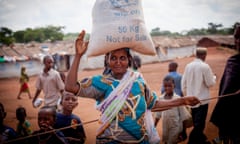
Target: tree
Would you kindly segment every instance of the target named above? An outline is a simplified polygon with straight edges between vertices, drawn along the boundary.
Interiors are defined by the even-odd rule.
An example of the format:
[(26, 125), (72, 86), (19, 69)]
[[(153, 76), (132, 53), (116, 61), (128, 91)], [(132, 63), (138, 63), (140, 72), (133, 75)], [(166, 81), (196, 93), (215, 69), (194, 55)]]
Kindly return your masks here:
[(50, 40), (52, 42), (59, 40), (63, 40), (64, 35), (62, 31), (62, 29), (65, 27), (61, 26), (52, 26), (50, 25), (45, 28), (41, 28), (41, 29), (43, 32), (45, 36), (46, 40)]
[(14, 32), (13, 36), (14, 36), (16, 42), (20, 43), (24, 43), (25, 41), (24, 42), (24, 37), (25, 31), (21, 30), (19, 31)]
[(176, 33), (178, 32), (172, 33), (170, 31), (166, 30), (160, 31), (160, 29), (161, 28), (157, 27), (153, 29), (152, 30), (150, 33), (151, 36), (179, 36), (182, 34)]
[(14, 40), (13, 33), (11, 29), (5, 27), (1, 27), (0, 30), (0, 42), (1, 44), (9, 46), (9, 45), (13, 44)]
[(150, 33), (151, 36), (157, 36), (161, 35), (160, 29), (161, 28), (157, 27), (153, 29), (152, 29)]
[(193, 35), (191, 36), (202, 35), (207, 35), (208, 33), (206, 29), (202, 28), (203, 29), (193, 29), (187, 32), (187, 35), (189, 36)]
[(63, 40), (64, 35), (62, 31), (62, 28), (65, 28), (61, 26), (55, 27), (57, 26), (48, 26), (46, 27), (42, 27), (31, 29), (33, 28), (28, 28), (25, 30), (18, 31), (14, 33), (14, 36), (16, 40), (16, 42), (25, 43), (33, 41), (40, 42), (49, 41), (53, 42), (59, 40)]
[(215, 24), (211, 22), (209, 23), (208, 24), (208, 32), (211, 34), (216, 34), (218, 29), (219, 28), (224, 26), (221, 24)]
[(24, 40), (25, 42), (29, 42), (34, 41), (40, 42), (42, 41), (37, 41), (37, 40), (39, 36), (37, 32), (33, 29), (29, 28), (28, 27), (25, 31), (24, 36)]

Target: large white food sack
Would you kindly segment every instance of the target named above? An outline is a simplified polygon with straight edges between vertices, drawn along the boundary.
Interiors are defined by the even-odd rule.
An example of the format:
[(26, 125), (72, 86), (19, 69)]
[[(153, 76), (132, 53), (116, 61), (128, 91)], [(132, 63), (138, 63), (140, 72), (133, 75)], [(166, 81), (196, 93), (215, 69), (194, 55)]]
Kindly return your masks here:
[(91, 33), (87, 52), (86, 53), (88, 57), (101, 55), (116, 49), (127, 47), (132, 49), (140, 53), (148, 55), (155, 55), (156, 51), (150, 35), (146, 28), (144, 18), (142, 4), (142, 0), (96, 0), (94, 6), (92, 10), (92, 21), (93, 19), (92, 31)]

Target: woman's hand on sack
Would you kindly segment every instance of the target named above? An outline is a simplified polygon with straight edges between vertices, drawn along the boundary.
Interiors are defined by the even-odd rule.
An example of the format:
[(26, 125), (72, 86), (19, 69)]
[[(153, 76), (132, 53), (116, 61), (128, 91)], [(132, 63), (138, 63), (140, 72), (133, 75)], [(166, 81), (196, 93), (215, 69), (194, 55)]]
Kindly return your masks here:
[(82, 30), (80, 34), (79, 34), (77, 39), (76, 40), (75, 44), (76, 54), (78, 54), (82, 56), (86, 51), (88, 46), (89, 41), (88, 43), (88, 41), (84, 41), (85, 31), (86, 30)]

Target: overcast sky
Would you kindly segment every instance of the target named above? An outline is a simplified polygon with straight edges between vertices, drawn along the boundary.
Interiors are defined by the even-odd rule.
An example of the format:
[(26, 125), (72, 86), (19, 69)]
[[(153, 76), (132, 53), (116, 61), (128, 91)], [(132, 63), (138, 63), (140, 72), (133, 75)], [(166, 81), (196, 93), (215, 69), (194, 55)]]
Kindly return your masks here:
[[(240, 0), (143, 0), (143, 6), (145, 21), (148, 31), (150, 31), (154, 28), (158, 27), (162, 30), (168, 30), (172, 32), (181, 32), (185, 30), (189, 30), (195, 28), (207, 28), (210, 21), (216, 24), (223, 24), (224, 27), (231, 27), (236, 21), (240, 22)], [(89, 33), (91, 32), (92, 23), (91, 12), (95, 0), (50, 0), (46, 1), (42, 0), (0, 0), (0, 27), (7, 27), (15, 31), (20, 30), (24, 30), (28, 27), (33, 28), (40, 27), (44, 27), (48, 25), (61, 26), (65, 26), (64, 32), (78, 32), (84, 29)]]

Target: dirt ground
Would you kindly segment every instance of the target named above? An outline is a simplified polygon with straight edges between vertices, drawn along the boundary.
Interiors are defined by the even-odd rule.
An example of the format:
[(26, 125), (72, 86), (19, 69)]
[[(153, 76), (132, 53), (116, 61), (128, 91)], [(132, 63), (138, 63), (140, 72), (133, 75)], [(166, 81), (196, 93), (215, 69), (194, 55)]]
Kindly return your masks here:
[[(27, 119), (31, 122), (33, 131), (34, 130), (38, 129), (37, 122), (37, 113), (38, 109), (33, 108), (31, 101), (26, 94), (22, 94), (22, 99), (20, 100), (17, 99), (17, 95), (20, 87), (18, 82), (18, 78), (10, 78), (6, 79), (0, 79), (0, 101), (4, 104), (7, 114), (4, 123), (12, 127), (16, 128), (17, 119), (16, 121), (15, 111), (18, 106), (24, 106), (27, 110)], [(95, 101), (90, 99), (83, 98), (79, 98), (79, 103), (78, 107), (73, 112), (78, 115), (81, 119), (84, 124), (85, 131), (87, 136), (86, 144), (90, 144), (95, 143), (95, 132), (99, 125), (95, 120), (97, 120), (99, 116), (99, 112), (95, 110)], [(206, 61), (211, 67), (213, 71), (217, 77), (217, 84), (211, 88), (211, 97), (218, 97), (218, 92), (219, 84), (227, 58), (233, 54), (232, 50), (228, 50), (220, 48), (208, 48), (208, 55)], [(141, 66), (140, 70), (152, 90), (156, 91), (157, 94), (160, 95), (160, 91), (161, 83), (163, 78), (167, 73), (168, 62), (157, 62), (159, 63), (145, 64)], [(218, 130), (209, 120), (211, 114), (214, 106), (215, 106), (217, 99), (213, 99), (210, 103), (206, 125), (205, 132), (209, 140), (211, 140), (217, 136)], [(184, 58), (176, 59), (179, 65), (178, 72), (183, 73), (185, 65), (195, 58), (194, 57)], [(83, 77), (101, 73), (103, 69), (96, 69), (98, 70), (83, 71), (79, 73), (79, 78), (83, 78)], [(29, 83), (32, 96), (34, 95), (35, 91), (35, 86), (36, 76), (32, 76)], [(161, 137), (161, 121), (157, 127), (158, 131)], [(188, 134), (191, 130), (191, 128), (188, 128)], [(188, 141), (187, 140), (181, 143), (184, 144)], [(40, 96), (43, 97), (43, 91)]]

